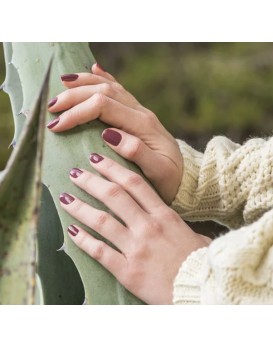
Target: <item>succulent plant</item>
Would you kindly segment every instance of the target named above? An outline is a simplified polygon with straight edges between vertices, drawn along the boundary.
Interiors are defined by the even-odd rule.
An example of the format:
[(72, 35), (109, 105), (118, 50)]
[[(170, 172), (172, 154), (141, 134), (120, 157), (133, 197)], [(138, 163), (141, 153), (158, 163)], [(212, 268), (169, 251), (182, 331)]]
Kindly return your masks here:
[[(55, 116), (47, 112), (47, 100), (54, 97), (64, 89), (60, 81), (60, 75), (73, 72), (90, 71), (92, 65), (95, 61), (87, 43), (5, 43), (4, 47), (7, 73), (3, 88), (10, 96), (13, 113), (15, 129), (13, 144), (14, 150), (6, 168), (0, 176), (0, 303), (5, 304), (29, 304), (35, 302), (34, 286), (39, 289), (36, 293), (36, 303), (53, 304), (144, 304), (120, 284), (109, 272), (79, 249), (69, 238), (66, 231), (68, 226), (74, 223), (82, 225), (60, 207), (59, 194), (65, 191), (74, 194), (84, 201), (99, 209), (107, 210), (105, 206), (72, 184), (69, 178), (69, 172), (72, 167), (79, 167), (92, 171), (88, 159), (90, 152), (97, 152), (112, 158), (124, 166), (140, 173), (138, 168), (121, 157), (104, 144), (100, 135), (107, 126), (98, 120), (77, 127), (64, 133), (53, 133), (45, 130), (45, 121), (50, 121)], [(98, 238), (102, 238), (95, 232), (83, 225), (83, 227)], [(35, 281), (35, 268), (38, 276)]]

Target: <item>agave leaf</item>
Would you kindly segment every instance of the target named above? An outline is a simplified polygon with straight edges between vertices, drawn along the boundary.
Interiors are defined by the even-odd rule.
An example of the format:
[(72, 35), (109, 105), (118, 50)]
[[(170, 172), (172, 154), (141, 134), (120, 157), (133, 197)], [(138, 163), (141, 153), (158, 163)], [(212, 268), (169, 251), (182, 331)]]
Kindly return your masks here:
[[(141, 304), (142, 302), (124, 289), (110, 273), (74, 245), (68, 236), (66, 230), (69, 224), (81, 224), (69, 215), (60, 207), (59, 200), (60, 193), (67, 192), (74, 194), (84, 201), (97, 208), (107, 210), (105, 206), (72, 184), (69, 178), (69, 170), (73, 167), (79, 167), (92, 171), (88, 161), (89, 153), (94, 152), (101, 153), (110, 157), (119, 162), (126, 167), (139, 172), (136, 166), (123, 159), (103, 143), (100, 135), (107, 126), (99, 121), (94, 121), (61, 134), (54, 134), (48, 130), (45, 134), (44, 159), (42, 170), (42, 180), (47, 187), (52, 197), (60, 219), (64, 235), (65, 252), (71, 257), (78, 270), (84, 286), (86, 303), (91, 304)], [(22, 88), (23, 101), (22, 106), (22, 112), (27, 115), (33, 104), (33, 98), (37, 95), (47, 69), (50, 60), (52, 57), (52, 66), (49, 85), (49, 97), (54, 97), (63, 90), (60, 80), (60, 74), (84, 71), (89, 71), (94, 60), (87, 43), (12, 43), (12, 62), (18, 73)], [(101, 237), (92, 230), (83, 225), (81, 226), (97, 237)], [(52, 115), (48, 113), (46, 117), (48, 121), (52, 119)], [(44, 283), (41, 277), (42, 286)]]
[(82, 304), (84, 301), (84, 289), (77, 270), (70, 257), (66, 255), (65, 250), (61, 250), (63, 243), (63, 233), (61, 224), (52, 198), (46, 186), (43, 184), (38, 229), (38, 237), (37, 272), (39, 275), (38, 283), (40, 282), (40, 299), (41, 303), (58, 305), (59, 304)]
[[(24, 125), (26, 119), (25, 115), (21, 113), (23, 103), (23, 99), (22, 88), (18, 72), (14, 65), (12, 61), (12, 43), (4, 43), (4, 52), (6, 67), (6, 78), (2, 86), (4, 91), (9, 94), (11, 103), (12, 111), (14, 119), (15, 131), (13, 139), (11, 144), (15, 145), (18, 140)], [(33, 100), (37, 100), (37, 97), (33, 99)]]
[(0, 179), (0, 209), (1, 213), (0, 218), (0, 304), (30, 304), (34, 303), (35, 297), (35, 251), (36, 233), (40, 190), (43, 138), (46, 108), (41, 105), (44, 105), (47, 98), (48, 74), (42, 84), (42, 89), (37, 96), (35, 106), (29, 116), (19, 141), (9, 160), (5, 169), (2, 173)]

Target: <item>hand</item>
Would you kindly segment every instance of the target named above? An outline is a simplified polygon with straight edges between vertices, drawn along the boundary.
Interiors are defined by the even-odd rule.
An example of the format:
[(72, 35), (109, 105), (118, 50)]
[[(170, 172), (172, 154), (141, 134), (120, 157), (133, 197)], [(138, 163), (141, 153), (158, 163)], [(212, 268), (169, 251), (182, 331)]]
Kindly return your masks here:
[(60, 197), (62, 207), (70, 214), (84, 224), (96, 231), (118, 248), (119, 252), (104, 242), (98, 240), (78, 226), (72, 225), (68, 228), (69, 234), (76, 245), (100, 263), (116, 277), (118, 281), (136, 296), (149, 304), (172, 304), (173, 282), (181, 264), (192, 251), (209, 244), (209, 239), (204, 236), (194, 233), (172, 209), (168, 207), (141, 176), (123, 167), (111, 159), (95, 154), (91, 154), (90, 159), (91, 166), (108, 179), (107, 180), (87, 171), (76, 168), (71, 170), (70, 177), (73, 183), (106, 205), (124, 224), (120, 222), (109, 213), (96, 209), (74, 197), (64, 192)]
[(108, 73), (95, 64), (92, 68), (92, 73), (81, 73), (61, 76), (63, 83), (68, 89), (60, 94), (49, 102), (49, 110), (54, 113), (64, 111), (59, 117), (48, 124), (50, 130), (56, 132), (64, 131), (97, 118), (115, 127), (104, 131), (102, 135), (104, 140), (112, 149), (125, 158), (136, 163), (158, 191), (160, 195), (166, 203), (171, 204), (176, 194), (182, 178), (182, 157), (177, 143), (170, 133), (166, 130), (153, 113), (144, 107)]

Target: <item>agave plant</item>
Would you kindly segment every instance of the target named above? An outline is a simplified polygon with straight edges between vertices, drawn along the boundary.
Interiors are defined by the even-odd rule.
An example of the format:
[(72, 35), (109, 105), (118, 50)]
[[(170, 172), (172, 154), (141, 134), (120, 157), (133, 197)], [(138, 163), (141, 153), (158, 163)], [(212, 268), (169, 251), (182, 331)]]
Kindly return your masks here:
[[(140, 173), (137, 167), (122, 158), (103, 143), (100, 135), (107, 125), (97, 120), (63, 133), (53, 133), (45, 130), (45, 121), (49, 121), (55, 116), (47, 112), (47, 100), (55, 96), (63, 90), (59, 76), (66, 73), (90, 71), (91, 66), (95, 61), (87, 43), (5, 43), (4, 47), (6, 66), (6, 79), (2, 87), (10, 95), (15, 128), (13, 143), (14, 149), (11, 157), (0, 178), (0, 304), (30, 304), (36, 302), (47, 304), (142, 304), (142, 302), (130, 293), (103, 267), (75, 246), (66, 233), (68, 225), (77, 222), (59, 206), (59, 195), (64, 191), (69, 191), (93, 206), (106, 211), (105, 206), (72, 184), (68, 177), (71, 167), (81, 167), (88, 170), (92, 170), (88, 162), (88, 156), (92, 151), (105, 154), (130, 169)], [(98, 238), (102, 238), (95, 232), (82, 225), (87, 230)]]

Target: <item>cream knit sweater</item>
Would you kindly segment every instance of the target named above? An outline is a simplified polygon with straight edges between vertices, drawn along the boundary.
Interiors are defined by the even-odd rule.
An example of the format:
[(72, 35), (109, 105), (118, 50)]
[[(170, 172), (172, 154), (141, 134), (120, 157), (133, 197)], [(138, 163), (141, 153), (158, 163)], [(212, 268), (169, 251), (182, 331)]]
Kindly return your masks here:
[(242, 145), (237, 144), (222, 136), (217, 136), (208, 143), (204, 153), (198, 152), (181, 140), (177, 140), (184, 160), (182, 181), (172, 206), (185, 220), (192, 221), (213, 220), (228, 227), (232, 230), (216, 239), (208, 246), (192, 252), (182, 264), (174, 283), (173, 304), (273, 304), (273, 138), (265, 139), (254, 138), (249, 140)]

